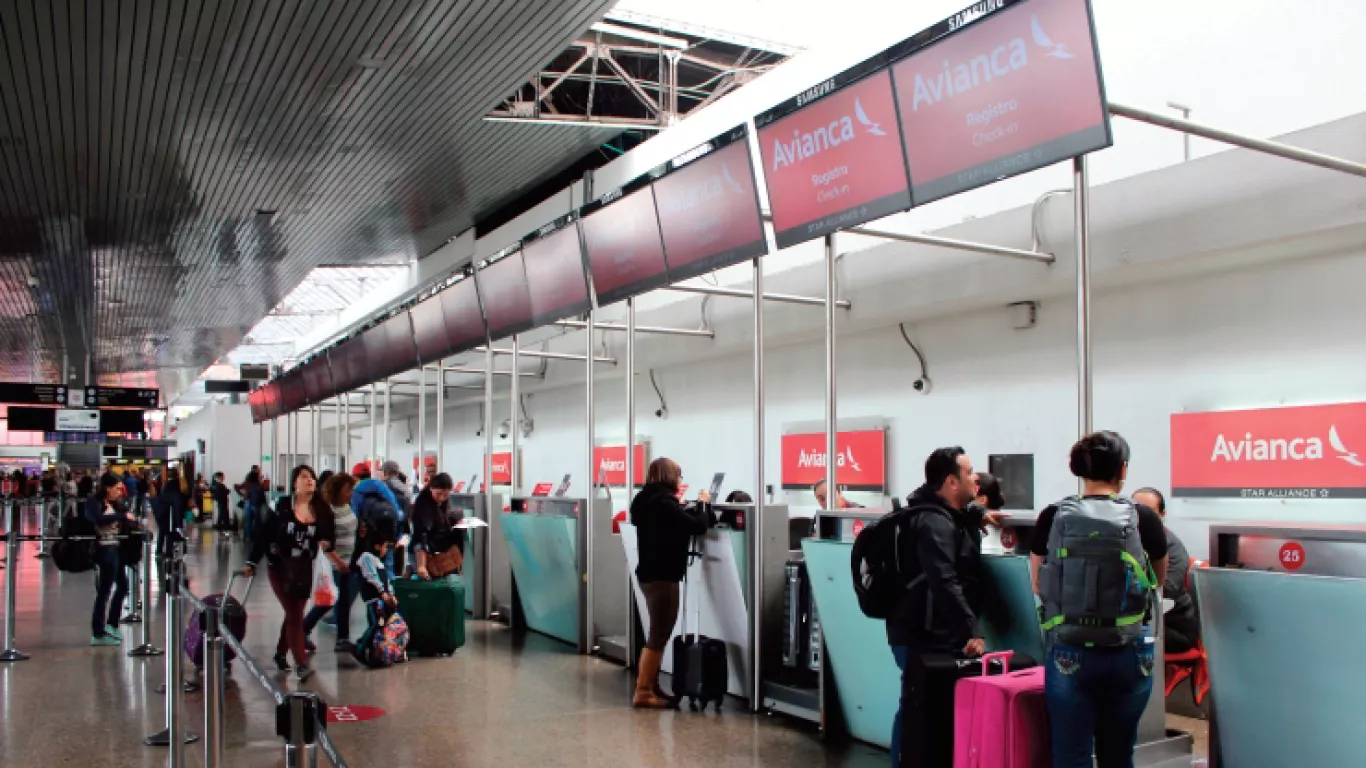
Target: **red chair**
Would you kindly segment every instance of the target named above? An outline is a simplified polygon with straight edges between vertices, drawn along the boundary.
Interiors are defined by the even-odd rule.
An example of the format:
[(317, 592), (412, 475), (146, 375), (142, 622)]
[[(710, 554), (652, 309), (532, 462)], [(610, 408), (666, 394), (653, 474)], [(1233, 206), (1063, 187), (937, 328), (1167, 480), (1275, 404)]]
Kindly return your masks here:
[[(1191, 679), (1193, 700), (1196, 706), (1201, 706), (1210, 688), (1207, 657), (1202, 638), (1197, 637), (1196, 647), (1190, 650), (1178, 653), (1165, 653), (1164, 660), (1166, 675), (1165, 696), (1170, 696), (1175, 687), (1185, 680)], [(1185, 578), (1187, 592), (1191, 594), (1191, 574), (1195, 569), (1207, 567), (1207, 563), (1191, 557), (1190, 565)]]

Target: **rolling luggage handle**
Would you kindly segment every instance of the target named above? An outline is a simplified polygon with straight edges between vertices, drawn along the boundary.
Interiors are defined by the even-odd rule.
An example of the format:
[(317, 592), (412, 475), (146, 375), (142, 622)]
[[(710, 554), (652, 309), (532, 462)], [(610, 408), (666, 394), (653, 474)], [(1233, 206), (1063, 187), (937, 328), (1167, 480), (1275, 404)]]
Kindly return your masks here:
[[(226, 587), (223, 593), (223, 599), (225, 603), (227, 599), (231, 597), (232, 588), (235, 580), (238, 576), (238, 572), (231, 573)], [(254, 581), (255, 575), (253, 574), (247, 581), (247, 586), (239, 603), (245, 611), (245, 604), (249, 596)]]
[(1008, 650), (1004, 651), (983, 654), (980, 658), (982, 665), (982, 677), (989, 676), (990, 661), (1000, 659), (1002, 663), (1002, 674), (1008, 674), (1010, 671), (1010, 661), (1014, 654), (1014, 650)]

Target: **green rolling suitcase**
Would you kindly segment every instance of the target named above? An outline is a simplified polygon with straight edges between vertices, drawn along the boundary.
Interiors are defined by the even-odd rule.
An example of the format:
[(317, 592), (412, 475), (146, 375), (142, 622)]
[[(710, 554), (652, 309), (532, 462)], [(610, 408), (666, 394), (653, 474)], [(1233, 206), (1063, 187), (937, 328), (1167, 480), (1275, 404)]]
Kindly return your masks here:
[(398, 601), (398, 611), (407, 623), (410, 634), (408, 649), (410, 655), (431, 656), (452, 654), (465, 643), (465, 586), (460, 576), (451, 575), (429, 581), (406, 579), (395, 582), (394, 591)]

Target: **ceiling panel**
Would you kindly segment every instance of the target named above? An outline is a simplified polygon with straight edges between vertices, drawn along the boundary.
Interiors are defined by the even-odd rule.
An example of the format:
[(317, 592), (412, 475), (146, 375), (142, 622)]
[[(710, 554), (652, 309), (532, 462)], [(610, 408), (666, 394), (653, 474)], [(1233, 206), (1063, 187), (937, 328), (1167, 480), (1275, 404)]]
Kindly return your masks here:
[(480, 118), (605, 13), (611, 0), (333, 0), (218, 0), (77, 0), (0, 4), (0, 379), (52, 380), (68, 360), (72, 371), (106, 379), (130, 375), (156, 381), (171, 397), (242, 337), (316, 266), (402, 262), (427, 254), (485, 214), (612, 138), (610, 129), (487, 123)]

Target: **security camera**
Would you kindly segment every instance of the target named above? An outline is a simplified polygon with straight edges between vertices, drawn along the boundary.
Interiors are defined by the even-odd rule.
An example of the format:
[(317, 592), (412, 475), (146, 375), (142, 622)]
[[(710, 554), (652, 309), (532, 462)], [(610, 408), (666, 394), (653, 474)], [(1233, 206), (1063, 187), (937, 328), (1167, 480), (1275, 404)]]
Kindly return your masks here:
[(667, 408), (661, 407), (654, 412), (654, 414), (657, 418), (664, 419), (668, 419), (668, 412)]
[(917, 393), (926, 395), (929, 394), (932, 388), (932, 382), (928, 376), (923, 376), (913, 381), (912, 387)]
[(506, 439), (510, 432), (510, 420), (506, 420), (499, 426), (499, 439)]
[(476, 431), (476, 437), (481, 437), (482, 435), (482, 428), (477, 428)]

